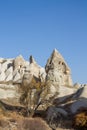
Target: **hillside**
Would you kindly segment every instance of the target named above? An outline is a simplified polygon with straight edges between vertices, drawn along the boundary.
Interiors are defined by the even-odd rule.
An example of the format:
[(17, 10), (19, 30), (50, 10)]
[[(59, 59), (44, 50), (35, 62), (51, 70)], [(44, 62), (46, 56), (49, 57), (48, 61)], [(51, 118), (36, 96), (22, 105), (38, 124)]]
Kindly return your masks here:
[[(20, 125), (20, 122), (27, 125), (26, 122), (32, 122), (30, 116), (31, 117), (35, 117), (37, 116), (42, 118), (48, 123), (51, 128), (48, 127), (48, 126), (45, 122), (40, 119), (39, 121), (38, 118), (33, 118), (32, 120), (36, 120), (37, 119), (37, 124), (41, 121), (43, 126), (39, 126), (47, 130), (53, 128), (53, 129), (57, 129), (57, 127), (61, 127), (69, 129), (72, 129), (73, 125), (73, 119), (76, 119), (76, 115), (79, 113), (84, 113), (87, 109), (87, 84), (78, 84), (80, 83), (73, 84), (71, 75), (71, 71), (69, 67), (61, 54), (55, 49), (53, 51), (44, 68), (37, 64), (33, 57), (31, 55), (28, 62), (21, 55), (16, 57), (17, 58), (9, 59), (0, 58), (0, 130), (16, 130), (20, 127), (20, 130), (28, 130), (27, 126), (21, 126), (16, 126), (16, 122), (19, 125)], [(86, 119), (84, 126), (85, 130), (87, 121)], [(33, 126), (32, 125), (32, 130), (34, 130)], [(70, 128), (67, 128), (67, 124), (68, 126)], [(76, 123), (78, 122), (74, 122), (74, 124)], [(12, 127), (10, 126), (12, 123)], [(39, 128), (36, 129), (39, 130)]]

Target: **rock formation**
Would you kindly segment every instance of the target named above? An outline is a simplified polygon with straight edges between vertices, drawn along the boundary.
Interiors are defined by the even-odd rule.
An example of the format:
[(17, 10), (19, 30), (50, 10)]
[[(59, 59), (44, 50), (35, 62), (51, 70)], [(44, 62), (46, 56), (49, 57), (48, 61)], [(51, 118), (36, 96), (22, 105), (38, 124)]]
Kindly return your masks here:
[[(46, 65), (45, 68), (42, 67), (38, 65), (32, 56), (31, 55), (29, 61), (24, 60), (24, 59), (21, 55), (13, 59), (8, 59), (0, 58), (0, 100), (2, 99), (6, 99), (8, 102), (13, 101), (19, 103), (20, 93), (21, 95), (20, 90), (21, 86), (25, 86), (30, 84), (34, 76), (35, 77), (41, 80), (41, 82), (49, 82), (49, 93), (47, 99), (51, 97), (55, 97), (56, 94), (56, 99), (54, 100), (54, 104), (55, 108), (58, 107), (57, 113), (60, 110), (63, 112), (67, 113), (69, 112), (65, 110), (68, 103), (68, 105), (67, 109), (69, 109), (71, 113), (76, 113), (78, 110), (79, 109), (83, 107), (87, 108), (87, 85), (83, 85), (77, 84), (73, 85), (72, 81), (70, 68), (68, 66), (61, 54), (55, 49), (48, 60)], [(59, 108), (62, 106), (64, 106), (65, 107), (61, 109)]]
[(18, 102), (20, 96), (20, 92), (18, 90), (22, 84), (26, 84), (28, 85), (32, 79), (33, 75), (34, 76), (38, 78), (41, 77), (42, 81), (45, 81), (46, 74), (45, 69), (40, 66), (37, 64), (32, 56), (30, 56), (30, 62), (24, 60), (24, 59), (21, 55), (19, 56), (14, 59), (5, 59), (1, 58), (0, 61), (0, 99), (7, 99), (9, 101), (13, 99), (14, 97), (14, 100)]
[(47, 74), (47, 80), (49, 80), (53, 82), (54, 83), (58, 84), (60, 87), (60, 85), (63, 86), (72, 86), (73, 84), (72, 85), (71, 73), (70, 69), (66, 63), (64, 59), (59, 52), (55, 49), (51, 55), (51, 57), (49, 58), (45, 67)]
[(78, 110), (82, 111), (83, 109), (87, 109), (87, 85), (86, 84), (84, 85), (79, 85), (79, 88), (76, 93), (75, 93), (73, 97), (74, 98), (74, 102), (73, 100), (72, 98), (73, 103), (70, 105), (70, 109), (72, 113), (76, 113)]
[(50, 91), (49, 89), (51, 95), (55, 95), (53, 94), (57, 92), (59, 94), (56, 96), (61, 97), (65, 95), (73, 93), (73, 89), (69, 87), (73, 86), (72, 80), (71, 77), (71, 73), (70, 68), (69, 68), (61, 54), (55, 49), (52, 53), (50, 58), (49, 58), (45, 67), (46, 73), (47, 73), (46, 80), (51, 82), (50, 89)]

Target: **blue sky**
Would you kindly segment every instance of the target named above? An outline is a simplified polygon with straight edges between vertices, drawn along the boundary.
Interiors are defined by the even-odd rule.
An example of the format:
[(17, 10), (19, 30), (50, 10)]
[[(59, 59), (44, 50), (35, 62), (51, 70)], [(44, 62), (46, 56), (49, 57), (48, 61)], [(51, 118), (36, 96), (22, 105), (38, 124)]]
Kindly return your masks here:
[(32, 54), (36, 60), (39, 65), (45, 66), (46, 62), (48, 58), (51, 54), (54, 48), (56, 48), (64, 57), (66, 61), (71, 69), (72, 73), (73, 82), (86, 83), (87, 83), (87, 60), (86, 55), (87, 57), (87, 0), (1, 0), (0, 3), (0, 57), (8, 58), (11, 57), (15, 57), (19, 55), (20, 54), (22, 54), (25, 59), (28, 60), (30, 55)]

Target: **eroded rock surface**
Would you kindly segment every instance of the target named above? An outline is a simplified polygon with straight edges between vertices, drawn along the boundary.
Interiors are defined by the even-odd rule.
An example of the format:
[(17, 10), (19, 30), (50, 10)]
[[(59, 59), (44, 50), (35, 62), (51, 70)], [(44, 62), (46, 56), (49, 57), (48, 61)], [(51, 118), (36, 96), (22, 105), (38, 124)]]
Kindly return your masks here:
[[(41, 82), (48, 82), (48, 92), (47, 99), (51, 99), (54, 100), (54, 104), (53, 104), (56, 108), (57, 106), (59, 111), (62, 106), (62, 108), (61, 110), (65, 109), (66, 113), (70, 112), (72, 113), (76, 113), (79, 109), (83, 108), (87, 108), (87, 86), (86, 84), (84, 85), (77, 84), (73, 85), (71, 75), (71, 71), (61, 54), (55, 49), (48, 60), (46, 65), (45, 68), (44, 68), (37, 64), (37, 63), (31, 55), (28, 62), (20, 55), (17, 57), (12, 59), (8, 59), (0, 58), (0, 99), (7, 99), (8, 101), (13, 100), (19, 102), (21, 91), (20, 92), (21, 86), (31, 85), (30, 84), (32, 83), (32, 79), (40, 79)], [(35, 82), (37, 82), (36, 80)], [(67, 111), (66, 109), (67, 107)]]
[[(54, 95), (57, 91), (58, 94), (58, 98), (59, 97), (69, 94), (73, 93), (73, 89), (69, 88), (73, 85), (72, 81), (70, 68), (69, 68), (61, 54), (55, 49), (48, 60), (46, 65), (45, 68), (45, 69), (47, 73), (46, 79), (48, 82), (49, 80), (51, 84), (50, 87), (50, 93)], [(67, 88), (67, 92), (66, 90)]]
[[(9, 102), (11, 98), (12, 99), (19, 101), (18, 100), (18, 99), (20, 96), (20, 89), (22, 85), (22, 84), (26, 84), (30, 83), (31, 79), (32, 81), (33, 76), (37, 77), (37, 78), (41, 77), (42, 81), (45, 81), (46, 74), (45, 69), (40, 66), (37, 64), (32, 56), (30, 56), (30, 63), (29, 61), (25, 61), (23, 57), (20, 55), (14, 59), (5, 59), (1, 58), (0, 61), (0, 99), (7, 99)], [(18, 90), (19, 88), (19, 92)]]

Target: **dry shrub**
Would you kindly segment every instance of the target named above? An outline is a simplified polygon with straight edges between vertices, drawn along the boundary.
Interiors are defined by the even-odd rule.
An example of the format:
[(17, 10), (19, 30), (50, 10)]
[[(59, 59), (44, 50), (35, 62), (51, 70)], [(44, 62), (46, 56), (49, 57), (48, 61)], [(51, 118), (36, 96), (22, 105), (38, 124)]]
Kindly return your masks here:
[(5, 111), (1, 109), (0, 110), (0, 130), (18, 130), (16, 126), (17, 121), (18, 119), (22, 119), (23, 117), (19, 115), (17, 115), (19, 114), (15, 112)]
[(0, 121), (2, 119), (6, 119), (6, 111), (5, 111), (0, 108)]
[(18, 129), (23, 130), (51, 130), (47, 124), (44, 122), (46, 121), (44, 121), (40, 118), (26, 118), (22, 120), (19, 120), (18, 123)]
[(0, 114), (0, 130), (51, 130), (48, 125), (47, 125), (45, 121), (44, 121), (40, 118), (25, 118), (17, 113), (18, 112), (13, 112), (7, 111), (4, 113), (1, 109)]
[(87, 130), (87, 111), (86, 111), (79, 113), (75, 115), (73, 122), (73, 127), (78, 130)]
[(11, 119), (15, 119), (15, 120), (19, 119), (23, 119), (23, 116), (18, 114), (17, 112), (9, 112), (8, 115)]
[(0, 127), (5, 127), (9, 125), (9, 122), (3, 119), (4, 120), (0, 119)]

